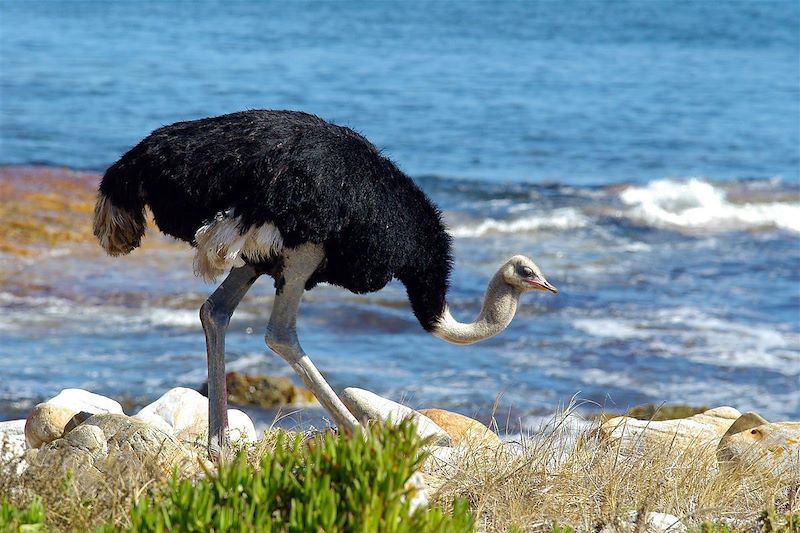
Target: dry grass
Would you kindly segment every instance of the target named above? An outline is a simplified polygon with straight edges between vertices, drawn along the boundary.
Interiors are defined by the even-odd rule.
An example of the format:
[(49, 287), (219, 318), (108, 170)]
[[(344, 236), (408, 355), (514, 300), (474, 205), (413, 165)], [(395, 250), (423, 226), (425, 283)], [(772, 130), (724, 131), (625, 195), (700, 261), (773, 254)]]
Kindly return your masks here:
[(432, 502), (444, 506), (455, 497), (467, 497), (476, 516), (479, 531), (551, 531), (554, 525), (567, 525), (582, 531), (596, 530), (606, 525), (619, 525), (632, 511), (641, 514), (654, 511), (676, 515), (687, 527), (698, 528), (705, 522), (725, 523), (737, 530), (759, 530), (757, 521), (761, 511), (770, 510), (779, 514), (800, 512), (800, 490), (796, 480), (780, 479), (765, 473), (740, 467), (718, 468), (713, 449), (682, 449), (671, 443), (653, 446), (636, 455), (625, 456), (616, 444), (602, 441), (595, 430), (583, 430), (577, 437), (569, 422), (569, 412), (556, 417), (544, 431), (487, 457), (485, 452), (475, 452), (457, 457), (433, 476), (433, 483), (438, 486)]
[(149, 488), (166, 481), (155, 476), (156, 472), (149, 463), (143, 463), (135, 469), (125, 465), (109, 465), (105, 475), (99, 484), (82, 482), (80, 476), (62, 475), (67, 469), (56, 466), (51, 469), (28, 468), (21, 477), (16, 475), (18, 460), (0, 464), (0, 500), (5, 498), (16, 507), (25, 508), (35, 495), (42, 499), (46, 513), (45, 521), (49, 531), (91, 531), (96, 525), (108, 523), (123, 527), (129, 523), (129, 511), (136, 499)]
[[(448, 508), (456, 497), (468, 498), (480, 531), (552, 531), (555, 525), (567, 525), (582, 531), (596, 530), (600, 526), (618, 524), (630, 511), (659, 511), (677, 516), (689, 527), (698, 527), (704, 522), (723, 522), (738, 529), (758, 531), (757, 518), (762, 511), (769, 510), (779, 513), (797, 512), (800, 501), (797, 485), (763, 473), (737, 468), (719, 469), (709, 450), (682, 451), (667, 443), (661, 448), (651, 448), (638, 455), (626, 456), (615, 445), (599, 441), (596, 431), (584, 430), (577, 435), (566, 413), (556, 418), (541, 434), (528, 437), (499, 451), (475, 450), (454, 458), (427, 478), (433, 487), (432, 503)], [(19, 478), (15, 473), (16, 463), (0, 464), (0, 499), (6, 497), (19, 506), (25, 506), (35, 493), (42, 497), (47, 514), (47, 526), (58, 531), (89, 529), (104, 521), (125, 527), (132, 502), (143, 492), (165, 483), (165, 479), (155, 479), (145, 464), (138, 473), (127, 469), (109, 477), (103, 486), (89, 494), (70, 479), (55, 479), (45, 471)], [(273, 430), (247, 452), (253, 461), (273, 450), (280, 430)]]

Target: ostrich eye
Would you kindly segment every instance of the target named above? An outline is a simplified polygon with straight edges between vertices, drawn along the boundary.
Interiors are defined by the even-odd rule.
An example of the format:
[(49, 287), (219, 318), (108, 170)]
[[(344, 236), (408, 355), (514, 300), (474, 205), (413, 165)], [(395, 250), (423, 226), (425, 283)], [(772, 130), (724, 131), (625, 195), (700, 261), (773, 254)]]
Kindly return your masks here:
[(533, 271), (530, 267), (524, 266), (520, 269), (521, 276), (528, 278), (533, 276)]

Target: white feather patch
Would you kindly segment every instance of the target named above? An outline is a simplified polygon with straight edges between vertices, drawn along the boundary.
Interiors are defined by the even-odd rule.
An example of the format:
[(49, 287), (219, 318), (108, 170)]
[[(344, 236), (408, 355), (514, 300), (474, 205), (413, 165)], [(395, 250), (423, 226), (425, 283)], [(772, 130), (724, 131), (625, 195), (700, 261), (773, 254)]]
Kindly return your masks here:
[(246, 260), (257, 261), (266, 259), (280, 253), (283, 247), (283, 239), (278, 229), (269, 223), (252, 228), (243, 234), (240, 233), (240, 218), (233, 216), (232, 209), (217, 214), (213, 220), (199, 228), (195, 234), (197, 249), (194, 261), (194, 272), (205, 279), (211, 280), (233, 267), (243, 266)]
[(253, 228), (247, 233), (248, 237), (245, 242), (242, 254), (247, 258), (256, 261), (261, 260), (276, 254), (283, 249), (283, 239), (279, 230), (273, 224), (266, 224)]

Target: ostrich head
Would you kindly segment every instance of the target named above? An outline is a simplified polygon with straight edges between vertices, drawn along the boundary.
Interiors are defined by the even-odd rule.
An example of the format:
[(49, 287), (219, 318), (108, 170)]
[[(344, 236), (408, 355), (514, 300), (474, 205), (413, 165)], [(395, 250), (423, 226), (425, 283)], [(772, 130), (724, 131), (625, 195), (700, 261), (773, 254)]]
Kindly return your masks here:
[(500, 269), (500, 273), (504, 281), (509, 285), (523, 292), (536, 290), (547, 291), (555, 294), (559, 291), (546, 280), (540, 269), (532, 259), (522, 255), (515, 255), (504, 264)]
[(507, 327), (515, 315), (521, 293), (537, 290), (558, 293), (557, 289), (546, 280), (539, 267), (530, 259), (521, 255), (516, 255), (503, 264), (489, 282), (481, 311), (477, 319), (471, 323), (461, 323), (453, 318), (446, 304), (441, 316), (432, 331), (433, 335), (455, 344), (470, 344), (495, 335)]

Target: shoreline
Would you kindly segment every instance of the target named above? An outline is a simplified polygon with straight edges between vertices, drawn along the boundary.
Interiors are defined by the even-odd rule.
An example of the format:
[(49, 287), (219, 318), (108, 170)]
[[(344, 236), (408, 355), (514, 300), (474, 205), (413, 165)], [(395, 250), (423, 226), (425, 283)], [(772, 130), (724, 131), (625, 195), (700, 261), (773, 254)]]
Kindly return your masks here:
[[(598, 293), (616, 306), (621, 288), (638, 302), (639, 283), (662, 294), (658, 281), (643, 279), (647, 260), (660, 254), (655, 242), (622, 251), (608, 251), (615, 261), (632, 261), (639, 278), (631, 289), (618, 280), (593, 277), (592, 271), (610, 265), (604, 256), (586, 266), (586, 280), (580, 282), (573, 256), (580, 251), (569, 247), (563, 257), (552, 256), (546, 261), (565, 264), (564, 276), (574, 284), (561, 300), (552, 302), (526, 301), (516, 331), (469, 352), (428, 342), (410, 315), (402, 287), (391, 286), (376, 295), (353, 296), (325, 286), (308, 293), (304, 329), (319, 354), (334, 350), (326, 369), (340, 373), (334, 386), (362, 385), (387, 394), (396, 394), (395, 374), (406, 380), (400, 393), (429, 405), (446, 401), (441, 406), (488, 421), (499, 402), (498, 416), (513, 434), (535, 426), (578, 391), (584, 391), (588, 414), (602, 411), (598, 404), (616, 412), (640, 403), (695, 401), (696, 394), (672, 393), (672, 388), (642, 389), (637, 381), (662, 378), (651, 374), (654, 368), (667, 368), (676, 377), (666, 380), (682, 390), (693, 369), (714, 372), (703, 379), (709, 391), (719, 391), (721, 382), (734, 389), (742, 380), (747, 389), (742, 407), (766, 413), (775, 420), (792, 416), (791, 405), (775, 394), (764, 398), (760, 388), (782, 391), (795, 340), (790, 324), (761, 324), (744, 332), (737, 321), (696, 310), (682, 300), (673, 314), (669, 309), (646, 320), (618, 308), (615, 317), (598, 316), (591, 303)], [(46, 356), (47, 392), (66, 386), (95, 388), (97, 383), (115, 383), (103, 393), (130, 392), (134, 404), (157, 398), (157, 389), (172, 385), (195, 386), (202, 382), (205, 362), (197, 310), (213, 287), (191, 277), (191, 249), (151, 228), (140, 250), (122, 260), (105, 258), (90, 232), (90, 222), (98, 174), (57, 167), (0, 166), (0, 209), (15, 210), (0, 223), (0, 241), (22, 250), (20, 254), (0, 252), (0, 292), (8, 309), (20, 316), (9, 337), (17, 344), (8, 353), (26, 390), (4, 390), (4, 417), (18, 416), (37, 402), (37, 371), (30, 358), (16, 355)], [(281, 373), (260, 338), (273, 290), (268, 282), (255, 287), (234, 318), (238, 345), (229, 353), (233, 368), (264, 374)], [(473, 290), (468, 283), (482, 284), (481, 264), (466, 256), (456, 270), (457, 301), (460, 316), (472, 313), (483, 286)], [(535, 229), (515, 239), (514, 233), (489, 233), (481, 237), (460, 237), (456, 244), (469, 255), (485, 242), (540, 238), (556, 242), (565, 232), (592, 232), (591, 225), (573, 230)], [(357, 371), (374, 363), (372, 346), (380, 346), (379, 361), (387, 362), (387, 376), (377, 383)], [(59, 375), (61, 342), (71, 342), (70, 354), (78, 356), (68, 380)], [(533, 186), (499, 194), (505, 205), (522, 202), (526, 193), (549, 194), (555, 189), (540, 190)], [(678, 321), (663, 337), (679, 342), (666, 353), (661, 341), (648, 348), (641, 339), (650, 334), (658, 342), (664, 321)], [(142, 332), (150, 335), (148, 343), (133, 350), (143, 361), (127, 360), (124, 336), (135, 342)], [(679, 234), (654, 237), (699, 246), (725, 236), (684, 237)], [(731, 404), (731, 395), (700, 392), (698, 404)], [(423, 364), (394, 339), (403, 339), (429, 356)], [(480, 209), (495, 210), (495, 200), (482, 197), (495, 189), (478, 191)], [(731, 367), (703, 348), (706, 344), (732, 356)], [(157, 385), (149, 385), (155, 365), (171, 378)], [(749, 343), (743, 356), (727, 345), (743, 336)], [(132, 369), (137, 380), (129, 387), (118, 369)], [(576, 368), (569, 370), (558, 353), (574, 354)], [(769, 357), (747, 362), (748, 352), (769, 350)], [(692, 282), (683, 271), (680, 288), (692, 295)], [(742, 238), (763, 241), (764, 233), (742, 233)], [(684, 351), (698, 352), (700, 358), (681, 361)], [(414, 371), (427, 373), (424, 384), (412, 377)], [(682, 342), (682, 335), (696, 323), (696, 330)], [(632, 232), (631, 220), (623, 220), (623, 231)], [(565, 342), (569, 335), (582, 341), (574, 346)], [(489, 383), (490, 387), (473, 387), (467, 382)], [(752, 384), (748, 379), (750, 365), (756, 370)], [(511, 378), (509, 373), (526, 375), (525, 381)], [(771, 404), (787, 414), (770, 413)], [(128, 329), (114, 337), (118, 324)], [(643, 228), (647, 236), (658, 232), (651, 228)], [(350, 353), (355, 338), (359, 352)], [(555, 352), (540, 360), (543, 350)], [(396, 351), (403, 361), (392, 362)], [(464, 197), (476, 202), (469, 190)], [(766, 243), (787, 235), (777, 234)], [(614, 221), (608, 231), (618, 231)], [(641, 366), (645, 377), (636, 376)], [(499, 357), (493, 364), (485, 358)]]

